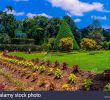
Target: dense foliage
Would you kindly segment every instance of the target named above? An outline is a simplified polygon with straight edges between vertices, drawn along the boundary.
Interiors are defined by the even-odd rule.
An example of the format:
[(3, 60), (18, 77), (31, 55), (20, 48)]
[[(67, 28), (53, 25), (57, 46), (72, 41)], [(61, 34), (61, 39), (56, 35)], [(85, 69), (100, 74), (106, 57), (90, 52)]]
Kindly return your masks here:
[(2, 51), (7, 50), (12, 51), (16, 50), (17, 51), (28, 51), (30, 49), (32, 51), (41, 51), (42, 50), (41, 47), (34, 45), (29, 45), (23, 44), (25, 45), (21, 44), (22, 45), (14, 44), (0, 44), (0, 50)]
[(30, 39), (20, 38), (12, 38), (11, 41), (12, 44), (34, 44), (34, 39)]
[(54, 43), (55, 49), (59, 49), (59, 44), (61, 39), (64, 38), (69, 37), (73, 39), (73, 45), (74, 43), (73, 49), (78, 49), (79, 47), (74, 37), (68, 24), (64, 21), (62, 21), (62, 23), (60, 27), (60, 29), (57, 36), (55, 40), (55, 45)]
[(73, 36), (74, 34), (75, 39), (79, 46), (82, 36), (81, 35), (81, 34), (80, 30), (79, 30), (74, 21), (71, 17), (68, 16), (64, 16), (63, 19), (67, 22), (71, 29)]
[(2, 33), (7, 33), (10, 37), (14, 38), (15, 36), (15, 31), (17, 27), (16, 19), (15, 19), (14, 15), (10, 14), (3, 13), (1, 16), (2, 21), (1, 22), (2, 26), (1, 24), (1, 29), (0, 29)]
[(74, 44), (73, 43), (73, 39), (68, 37), (66, 38), (62, 38), (60, 41), (59, 46), (60, 50), (65, 51), (71, 52), (69, 51), (73, 50), (73, 46)]
[[(109, 47), (110, 35), (109, 29), (107, 30), (103, 29), (101, 25), (99, 20), (95, 19), (94, 18), (93, 23), (86, 27), (82, 29), (78, 29), (77, 25), (76, 24), (72, 18), (68, 16), (64, 16), (62, 21), (60, 18), (50, 18), (50, 19), (44, 16), (36, 16), (32, 18), (27, 18), (23, 20), (16, 20), (15, 16), (12, 14), (8, 14), (7, 11), (12, 12), (13, 10), (14, 9), (10, 6), (8, 6), (5, 12), (0, 12), (0, 44), (29, 44), (42, 45), (44, 50), (46, 51), (53, 50), (59, 50), (70, 51), (73, 49), (78, 49), (79, 49), (80, 45), (83, 49), (88, 50), (92, 50), (94, 49), (93, 45), (95, 46), (95, 43), (96, 42), (97, 43), (96, 48), (99, 49), (103, 47), (105, 49), (110, 49)], [(71, 45), (71, 50), (65, 50), (65, 45), (64, 47), (60, 47), (62, 38), (66, 38), (68, 37), (73, 39), (73, 48)], [(81, 42), (84, 42), (85, 38), (93, 39), (92, 44), (88, 39), (88, 44), (84, 44)], [(67, 43), (67, 44), (70, 42), (68, 38)], [(93, 42), (93, 40), (94, 42), (95, 40), (94, 44)]]
[(0, 44), (7, 44), (11, 43), (11, 39), (10, 39), (9, 35), (8, 35), (5, 33), (1, 33), (0, 36)]
[(83, 38), (81, 42), (81, 48), (85, 50), (95, 50), (96, 48), (97, 43), (93, 40), (88, 38)]

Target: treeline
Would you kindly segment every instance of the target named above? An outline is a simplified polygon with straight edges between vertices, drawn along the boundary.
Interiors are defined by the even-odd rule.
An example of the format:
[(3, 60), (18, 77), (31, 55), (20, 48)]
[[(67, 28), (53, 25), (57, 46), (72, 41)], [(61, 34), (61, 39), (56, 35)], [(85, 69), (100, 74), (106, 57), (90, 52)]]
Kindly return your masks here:
[[(107, 31), (103, 29), (99, 21), (97, 20), (93, 20), (93, 23), (90, 25), (82, 29), (79, 29), (72, 18), (68, 16), (64, 16), (63, 19), (57, 18), (53, 18), (49, 19), (46, 17), (42, 16), (38, 16), (31, 18), (27, 18), (23, 20), (17, 21), (19, 20), (16, 20), (15, 16), (11, 14), (7, 14), (7, 12), (0, 12), (0, 44), (13, 44), (13, 41), (11, 40), (14, 40), (21, 41), (21, 42), (18, 43), (22, 43), (22, 41), (23, 40), (23, 44), (25, 40), (29, 42), (27, 39), (31, 39), (30, 42), (34, 41), (35, 45), (42, 45), (44, 48), (49, 47), (52, 49), (61, 46), (60, 40), (67, 37), (72, 37), (73, 44), (70, 45), (74, 47), (71, 49), (83, 47), (87, 47), (86, 49), (89, 47), (87, 46), (89, 42), (87, 41), (88, 42), (86, 46), (82, 46), (80, 45), (84, 43), (80, 43), (85, 41), (83, 40), (91, 39), (95, 41), (98, 46), (109, 48), (110, 35)], [(12, 9), (11, 7), (7, 7), (8, 10), (12, 11)], [(67, 49), (69, 47), (62, 47)], [(66, 41), (69, 39), (65, 39), (61, 41), (67, 40)], [(65, 43), (61, 44), (64, 45)], [(20, 40), (19, 39), (19, 38), (22, 39)], [(23, 39), (20, 38), (25, 38)], [(70, 38), (69, 41), (70, 43)], [(89, 44), (92, 45), (94, 44)], [(86, 44), (85, 42), (84, 44)], [(51, 48), (50, 46), (51, 44)]]

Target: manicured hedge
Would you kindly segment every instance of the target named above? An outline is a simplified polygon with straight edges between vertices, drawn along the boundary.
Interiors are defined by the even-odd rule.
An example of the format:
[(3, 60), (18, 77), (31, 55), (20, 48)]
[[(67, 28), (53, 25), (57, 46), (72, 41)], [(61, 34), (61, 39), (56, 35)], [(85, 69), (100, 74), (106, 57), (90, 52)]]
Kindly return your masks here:
[(59, 46), (60, 40), (63, 38), (67, 38), (68, 37), (73, 39), (73, 45), (74, 43), (73, 48), (75, 50), (79, 49), (79, 47), (74, 37), (74, 35), (71, 30), (68, 24), (64, 21), (62, 21), (62, 23), (60, 27), (60, 29), (57, 36), (56, 37), (54, 44), (54, 48), (57, 50), (60, 49)]
[(39, 46), (33, 45), (23, 45), (9, 44), (0, 44), (0, 50), (2, 51), (6, 50), (13, 51), (15, 50), (20, 51), (29, 51), (27, 50), (31, 49), (31, 51), (41, 51), (43, 49)]
[(34, 44), (35, 40), (33, 39), (20, 38), (12, 38), (11, 40), (11, 44)]

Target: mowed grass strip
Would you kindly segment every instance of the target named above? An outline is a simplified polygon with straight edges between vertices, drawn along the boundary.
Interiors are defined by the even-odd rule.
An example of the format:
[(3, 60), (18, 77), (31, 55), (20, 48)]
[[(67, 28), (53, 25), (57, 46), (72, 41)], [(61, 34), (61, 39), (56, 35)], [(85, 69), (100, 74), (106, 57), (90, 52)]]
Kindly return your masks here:
[(94, 71), (98, 73), (102, 72), (106, 69), (110, 69), (110, 51), (91, 51), (87, 52), (80, 52), (64, 53), (60, 53), (56, 52), (52, 53), (45, 54), (47, 53), (39, 53), (27, 54), (23, 52), (14, 52), (10, 53), (10, 55), (22, 57), (28, 60), (34, 59), (37, 58), (46, 60), (50, 60), (51, 62), (55, 62), (56, 60), (60, 62), (60, 63), (67, 62), (70, 67), (72, 67), (74, 65), (79, 65), (81, 69), (90, 71)]

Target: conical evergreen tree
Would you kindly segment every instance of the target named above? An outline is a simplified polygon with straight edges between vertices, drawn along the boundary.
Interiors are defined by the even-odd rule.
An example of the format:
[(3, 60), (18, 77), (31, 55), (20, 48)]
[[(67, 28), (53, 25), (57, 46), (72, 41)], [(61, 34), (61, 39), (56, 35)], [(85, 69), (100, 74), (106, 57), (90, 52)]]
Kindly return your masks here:
[(73, 46), (74, 44), (73, 49), (77, 50), (75, 49), (79, 49), (79, 47), (75, 39), (69, 26), (65, 21), (62, 21), (60, 28), (60, 29), (57, 36), (55, 40), (54, 47), (54, 48), (58, 50), (59, 48), (59, 43), (62, 38), (71, 37), (73, 40)]

